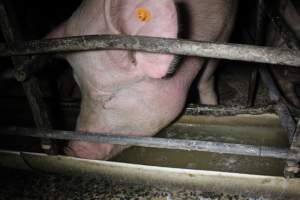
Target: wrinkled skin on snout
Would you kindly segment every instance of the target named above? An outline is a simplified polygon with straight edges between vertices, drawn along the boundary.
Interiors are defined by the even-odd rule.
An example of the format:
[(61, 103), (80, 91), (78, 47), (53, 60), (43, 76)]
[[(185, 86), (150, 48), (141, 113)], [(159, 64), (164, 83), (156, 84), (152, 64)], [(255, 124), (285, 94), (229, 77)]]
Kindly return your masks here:
[[(98, 132), (127, 135), (152, 136), (173, 121), (180, 113), (185, 105), (185, 101), (190, 85), (200, 69), (204, 66), (204, 60), (197, 58), (184, 58), (174, 75), (170, 78), (164, 79), (174, 58), (173, 55), (154, 54), (141, 52), (109, 50), (95, 51), (62, 54), (72, 66), (75, 79), (81, 90), (82, 101), (76, 129), (80, 131)], [(84, 0), (80, 6), (69, 19), (54, 30), (46, 37), (51, 38), (56, 38), (68, 36), (104, 34), (115, 34), (138, 35), (171, 38), (176, 38), (180, 27), (185, 25), (178, 22), (179, 17), (174, 0), (139, 0)], [(226, 41), (230, 34), (233, 24), (236, 6), (236, 0), (203, 0), (199, 1), (189, 0), (175, 1), (185, 7), (187, 11), (190, 23), (188, 27), (188, 38), (196, 40), (213, 41)], [(78, 141), (71, 141), (65, 151), (67, 155), (91, 159), (108, 159), (120, 152), (125, 148), (118, 145), (106, 144), (100, 144)], [(199, 93), (205, 94), (204, 101), (208, 104), (213, 104), (217, 102), (212, 85), (206, 84)], [(202, 82), (204, 84), (212, 80), (214, 70), (217, 62), (212, 60), (204, 72)]]

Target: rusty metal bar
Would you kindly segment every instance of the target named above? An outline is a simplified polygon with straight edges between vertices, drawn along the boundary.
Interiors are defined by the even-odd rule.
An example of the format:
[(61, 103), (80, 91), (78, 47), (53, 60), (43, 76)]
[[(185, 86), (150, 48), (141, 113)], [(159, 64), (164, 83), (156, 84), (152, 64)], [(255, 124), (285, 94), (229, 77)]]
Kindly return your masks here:
[[(263, 40), (264, 40), (264, 36), (263, 32), (265, 23), (266, 16), (264, 10), (264, 0), (258, 0), (257, 3), (257, 7), (256, 24), (255, 43), (257, 45), (261, 45)], [(252, 70), (249, 83), (248, 92), (247, 106), (251, 108), (254, 104), (255, 99), (256, 95), (258, 79), (259, 69), (258, 71), (258, 66), (255, 66)]]
[[(276, 102), (275, 109), (279, 115), (282, 126), (285, 128), (288, 134), (288, 138), (291, 145), (289, 150), (289, 154), (295, 153), (299, 153), (300, 149), (295, 147), (299, 145), (299, 137), (300, 132), (299, 121), (297, 126), (295, 120), (292, 116), (287, 102), (283, 99), (271, 76), (269, 71), (266, 68), (262, 69), (261, 67), (260, 72), (263, 80), (269, 89), (269, 94), (272, 101)], [(267, 0), (265, 6), (265, 12), (268, 16), (275, 28), (280, 34), (288, 48), (296, 50), (299, 50), (300, 45), (298, 39), (291, 29), (287, 25), (282, 17), (279, 13), (278, 8), (278, 2), (276, 3)], [(299, 172), (299, 166), (298, 164), (299, 160), (294, 160), (292, 161), (287, 158), (286, 163), (284, 170), (284, 176), (290, 178), (295, 176), (295, 174)]]
[(295, 150), (298, 151), (300, 150), (300, 122), (299, 120), (297, 124), (297, 128), (296, 130), (292, 141), (293, 141), (291, 145), (291, 150)]
[(104, 143), (108, 143), (122, 145), (130, 145), (148, 147), (157, 148), (172, 149), (192, 151), (198, 151), (225, 154), (244, 155), (248, 156), (267, 157), (280, 159), (284, 159), (295, 160), (300, 159), (300, 154), (296, 153), (292, 153), (287, 149), (276, 148), (272, 147), (237, 144), (224, 143), (192, 140), (166, 139), (162, 138), (133, 136), (115, 135), (103, 133), (82, 132), (68, 131), (49, 130), (41, 129), (35, 129), (23, 128), (11, 127), (13, 128), (0, 129), (1, 134), (16, 136), (28, 136), (33, 137), (53, 139), (68, 140), (78, 140), (91, 142)]
[[(261, 107), (254, 107), (250, 108), (243, 106), (235, 106), (229, 107), (218, 105), (220, 106), (206, 106), (194, 104), (189, 104), (186, 108), (184, 112), (185, 115), (196, 115), (194, 116), (201, 115), (222, 116), (233, 116), (245, 114), (253, 115), (257, 115), (275, 113), (274, 106), (275, 105), (269, 105)], [(79, 110), (80, 104), (80, 102), (73, 102), (64, 101), (60, 102), (61, 107), (66, 107), (73, 108)], [(6, 105), (8, 104), (6, 103), (2, 103)], [(0, 99), (0, 103), (1, 105), (1, 101)]]
[(254, 115), (258, 115), (268, 113), (273, 113), (275, 112), (274, 107), (273, 105), (269, 105), (264, 107), (256, 107), (250, 108), (242, 106), (227, 107), (221, 106), (204, 106), (194, 105), (192, 104), (187, 107), (184, 114), (187, 115), (202, 115), (221, 116), (232, 116), (244, 114)]
[[(21, 83), (25, 92), (27, 98), (30, 106), (35, 123), (38, 128), (51, 128), (51, 125), (47, 111), (46, 106), (42, 98), (42, 94), (37, 80), (36, 78), (32, 78), (27, 81)], [(2, 32), (5, 39), (8, 43), (12, 43), (16, 40), (20, 40), (21, 37), (17, 28), (17, 23), (15, 20), (11, 20), (9, 17), (3, 1), (4, 0), (0, 0), (0, 23)], [(30, 57), (12, 57), (13, 64), (16, 71), (18, 71), (19, 66), (22, 66)], [(42, 147), (46, 152), (50, 153), (54, 153), (54, 149), (51, 140), (42, 140)]]
[(219, 44), (215, 43), (173, 39), (159, 38), (139, 36), (111, 35), (94, 35), (92, 36), (80, 36), (56, 39), (49, 39), (21, 42), (14, 42), (7, 44), (0, 44), (0, 56), (8, 56), (27, 55), (53, 53), (95, 50), (111, 49), (144, 51), (149, 52), (173, 54), (192, 56), (208, 57), (213, 58), (244, 61), (284, 65), (299, 67), (300, 65), (300, 51), (268, 47), (259, 47), (251, 45), (229, 44)]
[[(291, 143), (293, 138), (294, 133), (296, 128), (296, 124), (294, 119), (287, 105), (287, 103), (282, 97), (279, 90), (266, 66), (260, 66), (258, 70), (263, 82), (267, 87), (269, 91), (269, 96), (271, 100), (275, 104), (274, 109), (275, 107), (276, 112), (279, 116), (282, 125), (285, 129), (288, 135), (289, 142)], [(265, 12), (269, 12), (265, 9), (268, 7), (271, 7), (267, 4), (265, 4), (265, 0), (258, 0), (256, 28), (255, 44), (258, 45), (262, 45), (264, 42), (263, 28), (265, 24)]]
[(262, 79), (262, 80), (267, 87), (269, 91), (269, 96), (272, 102), (275, 103), (274, 107), (276, 112), (278, 115), (282, 126), (286, 131), (288, 135), (288, 139), (291, 144), (292, 140), (296, 128), (296, 124), (294, 119), (288, 107), (285, 102), (282, 98), (278, 89), (273, 79), (272, 78), (270, 73), (266, 67), (260, 67), (259, 70), (260, 75)]
[(38, 72), (47, 64), (53, 59), (53, 57), (49, 55), (34, 55), (36, 56), (32, 56), (26, 60), (16, 69), (15, 70), (15, 78), (19, 81), (21, 82), (29, 79), (33, 77)]
[[(295, 177), (295, 173), (296, 174), (300, 171), (299, 160), (300, 162), (299, 158), (298, 160), (286, 160), (286, 162), (284, 170), (284, 176), (290, 178)], [(300, 121), (298, 120), (297, 126), (291, 142), (291, 145), (289, 150), (289, 154), (294, 154), (294, 153), (298, 154), (300, 151)]]
[[(272, 1), (268, 0), (264, 0), (267, 2), (266, 8), (264, 10), (266, 14), (275, 28), (280, 34), (281, 36), (288, 48), (295, 50), (300, 50), (300, 41), (299, 39), (294, 32), (287, 24), (280, 14), (277, 8), (276, 7), (277, 4)], [(299, 108), (296, 107), (292, 105), (287, 102), (287, 104), (290, 110), (298, 115), (300, 112)]]

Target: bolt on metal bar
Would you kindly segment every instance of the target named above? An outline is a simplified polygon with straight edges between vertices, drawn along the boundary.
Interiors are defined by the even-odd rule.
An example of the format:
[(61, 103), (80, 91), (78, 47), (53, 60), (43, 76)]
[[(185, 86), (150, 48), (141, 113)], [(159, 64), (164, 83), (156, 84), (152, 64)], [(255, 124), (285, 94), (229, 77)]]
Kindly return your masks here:
[[(51, 128), (51, 125), (45, 103), (42, 98), (42, 95), (37, 79), (33, 78), (21, 83), (24, 90), (30, 106), (35, 123), (38, 128)], [(3, 35), (8, 44), (20, 39), (21, 37), (19, 30), (17, 30), (17, 20), (12, 20), (9, 16), (7, 11), (3, 0), (0, 0), (0, 24)], [(12, 57), (14, 68), (17, 72), (19, 66), (21, 66), (30, 58), (26, 57)], [(51, 140), (42, 140), (42, 147), (47, 147), (46, 151), (50, 153), (55, 149), (51, 149), (53, 146)]]
[(300, 65), (300, 51), (268, 47), (260, 47), (251, 45), (229, 44), (219, 44), (215, 43), (185, 40), (137, 36), (113, 35), (94, 35), (92, 36), (79, 36), (55, 39), (47, 39), (22, 42), (14, 42), (6, 44), (0, 44), (0, 56), (8, 56), (27, 55), (51, 53), (97, 50), (109, 49), (145, 51), (147, 52), (160, 53), (175, 54), (191, 56), (196, 56), (213, 58), (235, 60), (263, 63), (285, 65), (299, 67)]
[(106, 143), (122, 145), (132, 145), (137, 146), (157, 148), (172, 149), (192, 151), (196, 151), (226, 154), (242, 155), (249, 156), (266, 157), (282, 159), (296, 160), (300, 158), (300, 154), (296, 153), (289, 153), (289, 149), (276, 148), (272, 147), (237, 144), (224, 143), (204, 141), (194, 140), (166, 139), (162, 138), (132, 136), (116, 135), (100, 133), (86, 132), (65, 131), (24, 128), (12, 127), (10, 128), (0, 129), (0, 133), (2, 134), (14, 136), (28, 136), (33, 137), (54, 139), (67, 140), (77, 140), (100, 143)]

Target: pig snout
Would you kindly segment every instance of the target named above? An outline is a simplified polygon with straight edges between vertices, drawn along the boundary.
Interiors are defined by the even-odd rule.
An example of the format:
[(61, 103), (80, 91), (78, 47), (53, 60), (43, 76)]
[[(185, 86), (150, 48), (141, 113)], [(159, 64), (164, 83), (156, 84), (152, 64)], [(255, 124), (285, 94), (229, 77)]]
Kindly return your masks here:
[(112, 155), (112, 151), (114, 147), (114, 145), (110, 144), (102, 144), (100, 145), (96, 143), (87, 142), (75, 141), (70, 141), (68, 147), (65, 148), (65, 153), (70, 156), (78, 157), (82, 158), (91, 159), (95, 160), (100, 158), (103, 159), (108, 159), (111, 158), (107, 156)]
[[(77, 121), (76, 130), (83, 131), (127, 135), (152, 136), (173, 121), (183, 109), (188, 90), (194, 78), (204, 63), (204, 59), (192, 58), (184, 59), (173, 76), (167, 79), (162, 79), (170, 70), (175, 56), (129, 51), (105, 50), (96, 51), (69, 53), (63, 55), (72, 66), (75, 79), (80, 88), (82, 97), (81, 108)], [(48, 35), (49, 38), (82, 35), (107, 34), (121, 34), (173, 38), (177, 37), (178, 28), (176, 3), (185, 4), (189, 14), (187, 20), (191, 21), (188, 39), (212, 41), (226, 41), (232, 28), (235, 8), (235, 0), (204, 0), (200, 1), (186, 0), (159, 0), (139, 0), (84, 0), (80, 6), (69, 19)], [(77, 141), (71, 141), (65, 151), (67, 155), (92, 159), (108, 159), (125, 149), (125, 146)], [(209, 80), (214, 70), (211, 71), (204, 80)]]

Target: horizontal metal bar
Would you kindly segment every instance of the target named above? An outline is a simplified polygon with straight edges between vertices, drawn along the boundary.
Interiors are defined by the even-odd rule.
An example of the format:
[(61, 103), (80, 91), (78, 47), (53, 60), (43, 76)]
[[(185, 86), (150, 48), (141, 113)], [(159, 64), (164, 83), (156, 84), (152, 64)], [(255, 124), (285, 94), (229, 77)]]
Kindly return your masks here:
[[(193, 104), (189, 104), (185, 109), (184, 114), (187, 115), (202, 115), (223, 116), (232, 116), (244, 114), (254, 115), (258, 115), (270, 113), (275, 113), (274, 106), (275, 105), (268, 105), (261, 107), (253, 107), (251, 108), (243, 106), (224, 106), (220, 105), (216, 106), (212, 106)], [(73, 108), (79, 110), (80, 108), (80, 101), (63, 101), (59, 104), (63, 107)], [(9, 99), (5, 101), (1, 104), (3, 105), (9, 105), (13, 104), (17, 100), (15, 99)], [(1, 102), (4, 100), (0, 100), (0, 106)], [(51, 101), (51, 99), (48, 100)]]
[(27, 136), (42, 138), (58, 139), (65, 140), (78, 140), (101, 143), (108, 143), (122, 145), (130, 145), (147, 147), (158, 148), (173, 149), (193, 151), (211, 152), (213, 153), (230, 154), (250, 156), (264, 157), (268, 157), (282, 159), (296, 160), (300, 158), (300, 155), (295, 153), (288, 153), (288, 149), (283, 149), (271, 147), (239, 144), (235, 144), (192, 140), (166, 139), (162, 138), (146, 137), (116, 135), (99, 133), (85, 132), (63, 131), (54, 130), (36, 129), (24, 128), (10, 127), (12, 128), (0, 129), (0, 134), (8, 135)]
[(300, 67), (300, 51), (267, 47), (262, 47), (250, 45), (230, 44), (221, 44), (206, 42), (183, 40), (138, 36), (112, 35), (94, 35), (92, 36), (80, 36), (56, 39), (49, 39), (21, 42), (15, 42), (7, 44), (0, 44), (0, 56), (7, 56), (26, 55), (52, 53), (76, 51), (99, 50), (107, 49), (130, 50), (142, 51), (160, 53), (177, 54), (181, 55), (207, 57), (214, 58), (264, 63), (286, 65)]
[(269, 113), (273, 113), (275, 112), (274, 107), (273, 105), (269, 105), (264, 107), (255, 107), (251, 108), (242, 106), (224, 107), (226, 106), (201, 106), (193, 104), (189, 104), (185, 111), (186, 116), (187, 115), (204, 115), (223, 116), (232, 116), (244, 114), (255, 115), (259, 115)]

